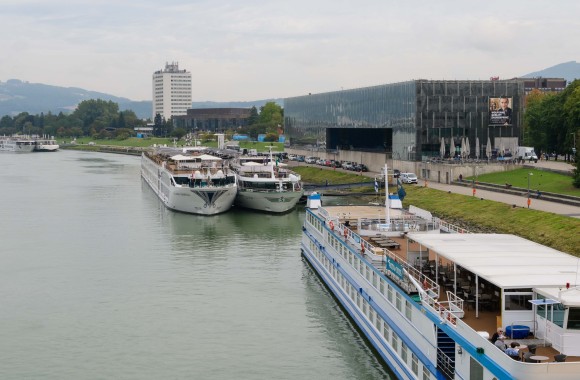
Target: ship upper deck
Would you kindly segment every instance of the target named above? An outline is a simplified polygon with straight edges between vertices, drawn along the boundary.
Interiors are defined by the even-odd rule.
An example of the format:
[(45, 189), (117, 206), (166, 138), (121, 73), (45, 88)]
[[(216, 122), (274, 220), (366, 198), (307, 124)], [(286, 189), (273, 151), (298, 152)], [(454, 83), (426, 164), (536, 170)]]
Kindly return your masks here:
[[(555, 298), (559, 289), (565, 289), (567, 281), (573, 288), (577, 267), (580, 259), (513, 235), (489, 234), (458, 234), (402, 232), (395, 235), (367, 228), (369, 224), (385, 224), (385, 207), (364, 204), (363, 206), (331, 206), (312, 211), (316, 213), (329, 224), (333, 221), (331, 232), (388, 277), (387, 261), (389, 257), (400, 263), (415, 280), (414, 285), (404, 284), (400, 288), (407, 292), (416, 290), (415, 286), (428, 283), (431, 290), (436, 290), (438, 302), (448, 302), (448, 294), (461, 306), (461, 320), (476, 331), (486, 332), (490, 335), (499, 328), (512, 327), (521, 319), (527, 320), (534, 327), (528, 336), (517, 339), (520, 344), (538, 346), (535, 354), (551, 358), (572, 346), (557, 343), (553, 345), (551, 341), (557, 339), (550, 330), (539, 324), (542, 314), (535, 311), (529, 301), (540, 297)], [(421, 219), (416, 215), (400, 210), (390, 209), (390, 221)], [(577, 305), (573, 300), (580, 292), (572, 289), (561, 298), (570, 305)], [(580, 361), (580, 357), (572, 349), (566, 361)], [(566, 331), (575, 335), (575, 331)]]

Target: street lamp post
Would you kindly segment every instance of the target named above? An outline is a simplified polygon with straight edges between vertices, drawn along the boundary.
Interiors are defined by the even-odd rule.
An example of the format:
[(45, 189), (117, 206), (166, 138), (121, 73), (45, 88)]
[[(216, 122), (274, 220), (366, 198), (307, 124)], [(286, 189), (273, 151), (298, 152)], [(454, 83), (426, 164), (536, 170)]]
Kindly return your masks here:
[(472, 195), (475, 196), (476, 194), (476, 188), (478, 175), (477, 171), (478, 167), (476, 166), (474, 166), (474, 177), (473, 184)]
[(528, 174), (528, 188), (527, 192), (528, 198), (528, 207), (529, 209), (530, 200), (529, 202), (530, 196), (530, 176), (533, 176), (533, 174), (534, 173), (530, 172)]

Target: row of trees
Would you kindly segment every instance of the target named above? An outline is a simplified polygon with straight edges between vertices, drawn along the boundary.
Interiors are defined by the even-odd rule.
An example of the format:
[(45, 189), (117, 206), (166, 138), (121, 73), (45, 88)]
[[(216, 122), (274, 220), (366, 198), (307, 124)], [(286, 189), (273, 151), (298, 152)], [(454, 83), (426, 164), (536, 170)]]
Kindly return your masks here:
[(535, 89), (528, 95), (524, 120), (525, 126), (524, 143), (529, 146), (534, 146), (537, 151), (565, 155), (569, 158), (573, 153), (575, 141), (580, 142), (579, 136), (580, 128), (580, 80), (576, 80), (559, 93), (543, 93)]
[[(138, 118), (132, 110), (120, 111), (117, 103), (97, 99), (82, 101), (71, 114), (60, 113), (56, 115), (51, 113), (35, 115), (24, 112), (13, 117), (5, 116), (0, 119), (0, 135), (12, 135), (16, 134), (35, 135), (48, 135), (62, 138), (88, 136), (98, 139), (114, 138), (124, 139), (135, 135), (134, 128), (147, 126), (147, 121)], [(259, 134), (267, 134), (267, 140), (277, 141), (283, 122), (283, 109), (274, 102), (270, 102), (259, 108), (252, 107), (248, 125), (238, 130), (227, 131), (226, 134), (244, 133), (256, 139)], [(192, 131), (173, 127), (172, 120), (166, 120), (157, 115), (154, 119), (154, 135), (161, 137), (173, 137), (180, 138)]]
[(118, 138), (123, 139), (134, 135), (134, 127), (146, 126), (147, 122), (138, 118), (132, 110), (120, 111), (117, 103), (98, 99), (82, 101), (71, 114), (60, 113), (56, 115), (51, 113), (36, 115), (31, 115), (26, 112), (21, 113), (13, 117), (5, 116), (0, 119), (0, 135), (24, 134), (29, 135), (48, 135), (60, 137), (70, 137), (91, 136), (97, 138)]
[(526, 145), (535, 147), (537, 152), (554, 153), (566, 156), (567, 161), (575, 157), (576, 167), (574, 174), (574, 186), (580, 188), (580, 152), (575, 145), (580, 142), (580, 80), (575, 80), (560, 93), (543, 93), (535, 89), (528, 95), (524, 119), (525, 127), (524, 141)]

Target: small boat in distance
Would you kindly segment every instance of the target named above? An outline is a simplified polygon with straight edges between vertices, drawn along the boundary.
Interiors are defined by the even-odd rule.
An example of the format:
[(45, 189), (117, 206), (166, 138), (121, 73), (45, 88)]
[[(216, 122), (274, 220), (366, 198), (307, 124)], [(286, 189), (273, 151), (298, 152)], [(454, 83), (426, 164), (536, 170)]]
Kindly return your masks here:
[(154, 191), (167, 208), (182, 212), (203, 215), (214, 215), (228, 211), (232, 206), (237, 193), (237, 182), (236, 177), (222, 158), (205, 153), (205, 149), (187, 148), (181, 150), (174, 148), (158, 148), (154, 151), (143, 153), (141, 159), (141, 176)]
[(304, 191), (300, 182), (301, 176), (287, 168), (287, 164), (282, 163), (280, 159), (274, 160), (271, 150), (269, 156), (241, 156), (236, 159), (232, 166), (237, 176), (238, 182), (238, 193), (235, 201), (235, 205), (241, 207), (271, 213), (282, 213), (287, 212), (293, 209), (303, 195)]

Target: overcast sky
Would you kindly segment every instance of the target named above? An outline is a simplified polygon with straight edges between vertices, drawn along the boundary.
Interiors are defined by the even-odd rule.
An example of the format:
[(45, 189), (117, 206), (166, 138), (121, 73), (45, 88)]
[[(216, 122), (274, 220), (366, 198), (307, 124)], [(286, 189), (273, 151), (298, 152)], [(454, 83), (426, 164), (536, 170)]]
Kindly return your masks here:
[(180, 68), (192, 72), (193, 101), (249, 101), (269, 98), (288, 97), (418, 79), (487, 79), (491, 76), (510, 78), (546, 68), (559, 63), (580, 59), (580, 0), (457, 1), (435, 0), (420, 1), (404, 0), (298, 0), (286, 1), (230, 0), (0, 0), (0, 81), (11, 79), (98, 91), (135, 100), (151, 100), (151, 81), (153, 72), (164, 68), (166, 62), (178, 62)]

